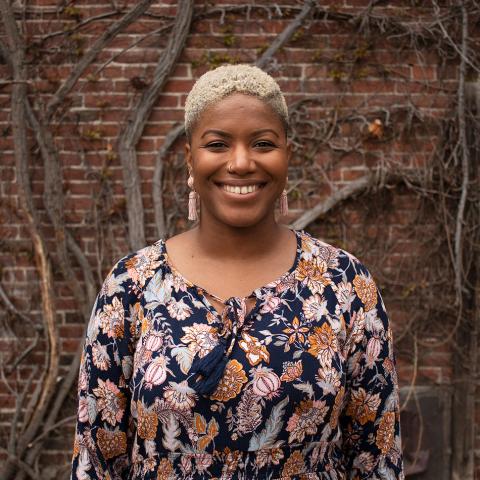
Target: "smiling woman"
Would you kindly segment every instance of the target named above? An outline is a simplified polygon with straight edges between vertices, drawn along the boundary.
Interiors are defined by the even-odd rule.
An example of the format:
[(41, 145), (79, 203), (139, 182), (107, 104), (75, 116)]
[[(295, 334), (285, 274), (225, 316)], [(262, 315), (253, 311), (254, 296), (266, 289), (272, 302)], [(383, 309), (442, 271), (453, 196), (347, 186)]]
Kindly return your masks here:
[(186, 147), (187, 164), (193, 180), (193, 185), (201, 200), (201, 208), (202, 222), (219, 222), (232, 227), (250, 227), (266, 222), (274, 222), (274, 212), (275, 202), (280, 196), (285, 187), (290, 149), (287, 143), (286, 132), (279, 116), (268, 104), (253, 96), (240, 93), (235, 93), (208, 107), (197, 121), (190, 134), (190, 140)]
[(352, 254), (276, 222), (275, 205), (280, 198), (281, 213), (286, 213), (286, 180), (291, 148), (288, 141), (288, 111), (282, 94), (274, 79), (256, 67), (238, 65), (219, 68), (202, 76), (189, 94), (185, 110), (187, 141), (185, 147), (190, 189), (189, 218), (198, 222), (192, 229), (123, 257), (111, 270), (97, 298), (88, 329), (80, 371), (78, 417), (72, 466), (72, 479), (257, 479), (280, 480), (403, 479), (398, 396), (391, 330), (382, 298), (368, 270)]

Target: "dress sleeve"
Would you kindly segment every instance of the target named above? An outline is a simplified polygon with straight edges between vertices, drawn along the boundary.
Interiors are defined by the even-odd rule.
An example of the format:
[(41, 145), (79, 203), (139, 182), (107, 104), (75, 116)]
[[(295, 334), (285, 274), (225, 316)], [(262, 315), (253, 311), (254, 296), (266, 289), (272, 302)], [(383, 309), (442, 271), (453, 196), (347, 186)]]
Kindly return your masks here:
[(350, 480), (379, 479), (404, 479), (400, 434), (398, 385), (393, 352), (392, 332), (381, 294), (367, 269), (356, 260), (351, 265), (347, 279), (354, 291), (347, 331), (347, 378), (345, 402), (340, 421), (342, 432), (346, 469)]
[(132, 373), (132, 363), (137, 320), (138, 300), (133, 283), (129, 277), (124, 261), (120, 260), (113, 268), (105, 280), (95, 302), (89, 322), (80, 365), (78, 388), (78, 407), (71, 475), (71, 480), (84, 480), (88, 479), (111, 480), (127, 478), (130, 465), (132, 430), (130, 411), (130, 391), (128, 383)]

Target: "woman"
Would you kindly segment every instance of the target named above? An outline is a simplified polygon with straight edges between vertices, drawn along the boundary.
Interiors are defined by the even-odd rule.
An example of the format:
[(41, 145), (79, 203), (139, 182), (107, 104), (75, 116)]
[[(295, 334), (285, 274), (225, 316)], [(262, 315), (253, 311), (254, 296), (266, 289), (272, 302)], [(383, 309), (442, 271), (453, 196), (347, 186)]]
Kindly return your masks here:
[(189, 175), (189, 219), (196, 220), (200, 209), (199, 224), (184, 233), (156, 243), (121, 259), (107, 276), (93, 310), (80, 369), (78, 418), (71, 478), (166, 479), (403, 479), (399, 429), (399, 410), (391, 331), (383, 301), (367, 269), (352, 255), (308, 235), (277, 224), (274, 214), (275, 201), (280, 198), (281, 212), (286, 213), (286, 181), (290, 146), (287, 141), (288, 115), (285, 100), (275, 80), (254, 66), (223, 66), (200, 77), (190, 93), (185, 106), (186, 156)]

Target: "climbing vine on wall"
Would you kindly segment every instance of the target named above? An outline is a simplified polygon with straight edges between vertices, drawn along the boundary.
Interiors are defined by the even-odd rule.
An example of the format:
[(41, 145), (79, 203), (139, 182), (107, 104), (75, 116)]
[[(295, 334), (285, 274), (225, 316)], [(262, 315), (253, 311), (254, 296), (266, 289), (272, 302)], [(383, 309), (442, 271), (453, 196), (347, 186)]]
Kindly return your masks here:
[[(478, 76), (480, 65), (478, 26), (480, 7), (476, 1), (393, 2), (373, 0), (360, 6), (324, 6), (311, 0), (286, 6), (261, 4), (223, 5), (180, 0), (174, 5), (161, 5), (151, 0), (112, 5), (98, 14), (75, 1), (42, 6), (1, 0), (0, 57), (7, 74), (0, 82), (0, 95), (10, 118), (0, 135), (14, 152), (16, 189), (0, 205), (6, 224), (14, 219), (26, 227), (31, 245), (6, 238), (1, 245), (13, 255), (31, 254), (39, 286), (39, 322), (29, 314), (35, 299), (24, 309), (0, 282), (0, 297), (6, 309), (5, 326), (14, 338), (20, 333), (9, 325), (18, 317), (35, 331), (21, 355), (2, 355), (1, 376), (14, 401), (13, 419), (0, 450), (6, 459), (0, 470), (1, 479), (42, 478), (41, 456), (50, 433), (72, 420), (71, 414), (60, 418), (76, 383), (82, 344), (62, 370), (60, 329), (56, 313), (61, 298), (59, 286), (67, 289), (85, 325), (103, 275), (125, 246), (133, 250), (143, 247), (150, 238), (169, 236), (185, 228), (186, 192), (181, 117), (170, 123), (158, 145), (147, 130), (177, 66), (187, 64), (194, 77), (221, 64), (244, 62), (255, 64), (277, 76), (287, 94), (292, 124), (290, 139), (295, 150), (289, 172), (289, 197), (296, 213), (290, 220), (293, 227), (319, 229), (334, 243), (368, 259), (392, 304), (400, 305), (407, 319), (399, 325), (396, 339), (399, 351), (411, 363), (410, 392), (413, 396), (423, 350), (447, 347), (453, 353), (452, 478), (473, 478), (474, 414), (478, 369), (479, 181)], [(68, 201), (78, 179), (67, 176), (71, 151), (92, 191), (88, 212), (78, 218), (78, 203)], [(146, 66), (122, 81), (108, 79), (109, 68), (128, 73), (128, 57), (137, 51), (144, 55)], [(21, 382), (14, 381), (30, 355), (42, 344), (44, 356)], [(272, 24), (276, 35), (256, 40), (252, 48), (250, 30)], [(89, 98), (89, 92), (123, 88), (122, 95)], [(402, 199), (409, 197), (409, 221), (401, 222)], [(142, 153), (145, 142), (154, 142), (154, 156)], [(94, 236), (82, 239), (81, 227), (91, 227)], [(59, 65), (59, 76), (45, 73), (50, 65)], [(386, 54), (400, 58), (394, 65), (384, 60)], [(115, 108), (123, 101), (126, 112), (119, 116)], [(210, 43), (194, 45), (201, 33)], [(146, 178), (152, 189), (145, 192)]]

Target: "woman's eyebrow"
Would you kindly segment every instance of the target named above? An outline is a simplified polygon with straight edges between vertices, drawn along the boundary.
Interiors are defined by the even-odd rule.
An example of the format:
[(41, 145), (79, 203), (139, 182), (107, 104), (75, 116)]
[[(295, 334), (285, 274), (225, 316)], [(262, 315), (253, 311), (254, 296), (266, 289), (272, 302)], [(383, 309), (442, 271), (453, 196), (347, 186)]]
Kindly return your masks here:
[(208, 130), (207, 130), (202, 134), (200, 138), (202, 138), (209, 134), (213, 134), (228, 138), (230, 138), (233, 136), (228, 133), (220, 130), (216, 130), (210, 129)]
[[(210, 129), (208, 130), (207, 130), (202, 134), (200, 138), (202, 138), (209, 134), (212, 134), (221, 136), (227, 138), (232, 138), (232, 135), (226, 132), (221, 130)], [(279, 135), (275, 130), (266, 128), (268, 129), (262, 129), (252, 132), (251, 137), (255, 137), (261, 135), (265, 133), (270, 133), (274, 134), (279, 139)]]
[(253, 132), (252, 136), (257, 136), (266, 133), (270, 133), (274, 134), (278, 139), (279, 137), (279, 135), (275, 130), (271, 129), (260, 129), (262, 130), (258, 130), (254, 132)]

